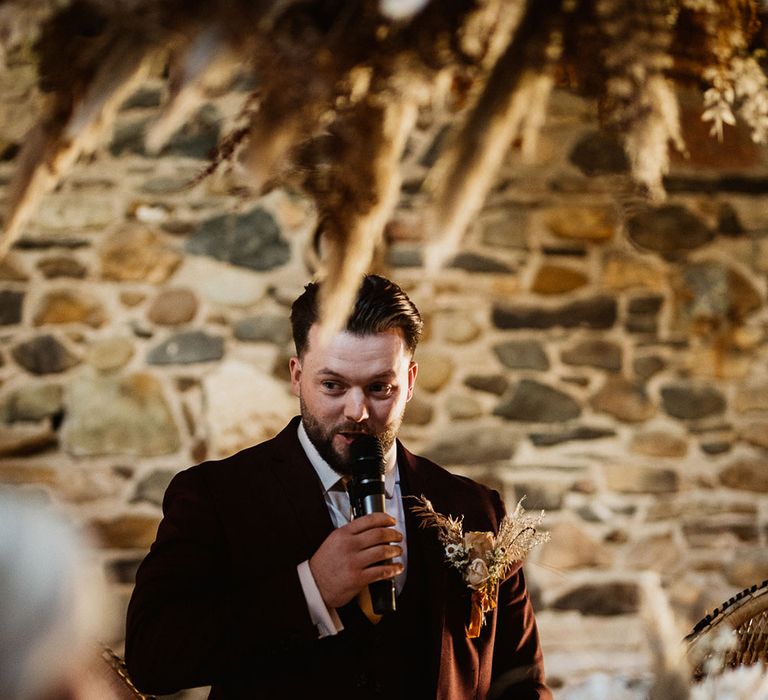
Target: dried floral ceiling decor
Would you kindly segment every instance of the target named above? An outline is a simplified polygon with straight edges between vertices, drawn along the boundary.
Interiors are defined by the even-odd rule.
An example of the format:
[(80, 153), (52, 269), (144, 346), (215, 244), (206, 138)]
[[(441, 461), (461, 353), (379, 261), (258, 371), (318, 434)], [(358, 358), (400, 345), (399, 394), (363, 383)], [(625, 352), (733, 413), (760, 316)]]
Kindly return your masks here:
[(523, 157), (533, 149), (537, 132), (546, 117), (548, 97), (555, 84), (573, 88), (598, 98), (602, 123), (620, 134), (636, 180), (652, 199), (663, 197), (662, 178), (668, 167), (670, 148), (684, 151), (674, 83), (691, 83), (702, 90), (702, 118), (710, 123), (714, 139), (738, 118), (749, 124), (756, 142), (768, 141), (768, 92), (765, 67), (766, 3), (755, 0), (328, 0), (87, 0), (8, 0), (0, 3), (0, 40), (4, 53), (35, 37), (39, 59), (39, 84), (46, 97), (44, 109), (17, 158), (17, 171), (11, 184), (0, 253), (8, 251), (43, 194), (56, 185), (80, 156), (94, 152), (109, 134), (118, 106), (158, 61), (168, 66), (170, 96), (161, 119), (146, 133), (147, 150), (157, 151), (200, 102), (201, 86), (218, 74), (248, 69), (257, 88), (243, 107), (240, 126), (223, 140), (215, 164), (242, 169), (254, 194), (277, 183), (296, 183), (316, 202), (326, 277), (324, 315), (329, 328), (342, 324), (359, 275), (365, 270), (399, 197), (401, 156), (421, 109), (460, 114), (425, 184), (431, 205), (425, 216), (426, 260), (435, 268), (454, 253), (469, 222), (481, 206), (495, 174), (513, 143), (520, 143)]

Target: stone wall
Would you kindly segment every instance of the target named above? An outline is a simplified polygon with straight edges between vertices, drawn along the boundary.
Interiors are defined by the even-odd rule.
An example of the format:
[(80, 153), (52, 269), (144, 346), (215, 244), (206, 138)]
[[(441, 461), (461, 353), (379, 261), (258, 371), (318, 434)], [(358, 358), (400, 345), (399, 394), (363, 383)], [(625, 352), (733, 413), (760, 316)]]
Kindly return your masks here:
[[(739, 588), (768, 578), (768, 350), (766, 298), (768, 263), (768, 152), (739, 130), (730, 130), (723, 145), (708, 139), (691, 98), (684, 114), (690, 157), (677, 159), (667, 183), (670, 199), (655, 208), (634, 194), (619, 145), (596, 128), (594, 104), (569, 94), (557, 93), (533, 164), (512, 153), (459, 256), (434, 280), (425, 279), (419, 266), (419, 184), (439, 147), (443, 131), (432, 126), (410, 145), (402, 205), (387, 231), (388, 244), (379, 266), (408, 289), (427, 320), (416, 397), (409, 405), (402, 435), (411, 448), (501, 490), (510, 505), (524, 495), (527, 509), (545, 508), (552, 539), (527, 564), (553, 685), (572, 684), (596, 669), (640, 678), (652, 661), (641, 618), (638, 576), (656, 570), (684, 627)], [(104, 634), (119, 645), (123, 612), (136, 568), (155, 534), (163, 491), (175, 472), (202, 459), (220, 457), (273, 434), (297, 409), (286, 382), (291, 345), (287, 316), (290, 303), (308, 279), (306, 248), (315, 224), (310, 204), (294, 194), (276, 190), (255, 202), (244, 198), (235, 178), (219, 176), (188, 186), (247, 92), (244, 85), (211, 99), (158, 157), (144, 152), (140, 132), (156, 113), (167, 88), (155, 77), (124, 105), (110, 145), (77, 168), (44, 202), (0, 272), (0, 481), (52, 500), (94, 532), (118, 609)], [(23, 63), (3, 79), (1, 182), (7, 185), (19, 142), (39, 100)]]

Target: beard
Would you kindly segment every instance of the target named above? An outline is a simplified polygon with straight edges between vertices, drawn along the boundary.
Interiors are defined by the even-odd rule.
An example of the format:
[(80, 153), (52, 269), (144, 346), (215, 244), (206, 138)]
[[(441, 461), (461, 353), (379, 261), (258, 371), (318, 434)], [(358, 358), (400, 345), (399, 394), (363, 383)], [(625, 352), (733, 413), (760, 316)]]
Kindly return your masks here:
[(303, 400), (300, 397), (300, 405), (302, 420), (308, 437), (320, 455), (331, 467), (337, 473), (341, 476), (351, 476), (351, 464), (348, 448), (341, 452), (335, 449), (333, 445), (333, 439), (335, 435), (340, 433), (351, 434), (366, 434), (374, 436), (381, 444), (383, 453), (387, 454), (394, 443), (402, 421), (404, 411), (381, 432), (374, 432), (365, 424), (344, 422), (336, 426), (329, 427), (321, 424), (319, 420), (309, 412)]

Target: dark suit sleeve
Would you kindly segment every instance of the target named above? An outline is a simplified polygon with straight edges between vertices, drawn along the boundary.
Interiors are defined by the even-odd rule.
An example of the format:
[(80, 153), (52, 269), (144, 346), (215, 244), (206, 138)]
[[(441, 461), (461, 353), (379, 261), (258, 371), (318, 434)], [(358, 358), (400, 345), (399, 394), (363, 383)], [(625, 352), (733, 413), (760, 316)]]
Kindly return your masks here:
[[(313, 644), (318, 635), (311, 622), (295, 566), (287, 562), (272, 563), (265, 557), (264, 568), (255, 567), (253, 580), (236, 582), (231, 572), (222, 524), (216, 515), (203, 470), (193, 468), (177, 475), (167, 490), (163, 505), (164, 517), (160, 524), (156, 540), (138, 571), (135, 589), (128, 610), (126, 637), (126, 661), (132, 680), (145, 693), (168, 694), (183, 688), (211, 685), (245, 667), (255, 674), (284, 663), (296, 646)], [(254, 557), (262, 556), (257, 541), (254, 545)]]
[[(499, 588), (497, 619), (492, 672), (492, 682), (489, 699), (507, 698), (517, 700), (552, 700), (552, 695), (545, 681), (543, 660), (536, 623), (522, 568), (518, 568)], [(504, 507), (498, 493), (492, 492), (500, 521), (504, 513)]]

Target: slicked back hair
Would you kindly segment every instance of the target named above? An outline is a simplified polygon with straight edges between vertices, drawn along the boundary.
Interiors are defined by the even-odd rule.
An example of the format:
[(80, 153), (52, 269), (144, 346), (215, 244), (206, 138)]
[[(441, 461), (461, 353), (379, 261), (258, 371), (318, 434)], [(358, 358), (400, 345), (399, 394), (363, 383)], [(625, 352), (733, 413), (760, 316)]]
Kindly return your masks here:
[[(417, 308), (402, 289), (398, 285), (383, 277), (371, 274), (364, 277), (358, 291), (354, 308), (347, 322), (346, 330), (354, 335), (361, 336), (380, 333), (392, 329), (399, 329), (402, 333), (407, 350), (413, 355), (422, 333), (423, 322)], [(293, 302), (291, 313), (291, 323), (297, 356), (301, 357), (307, 348), (309, 332), (312, 325), (318, 321), (318, 295), (321, 284), (313, 282), (306, 285), (304, 292)]]

